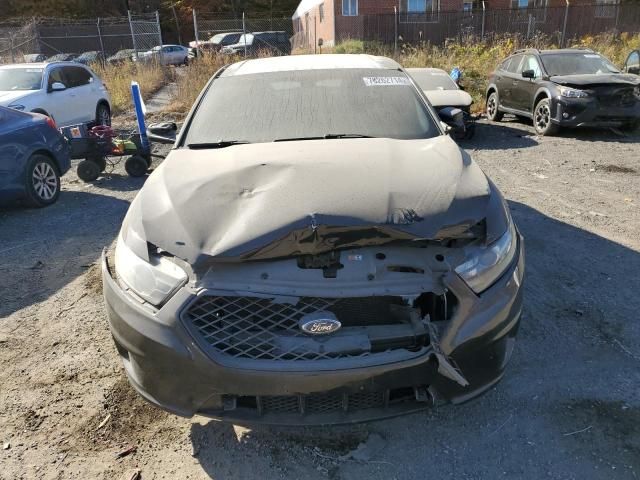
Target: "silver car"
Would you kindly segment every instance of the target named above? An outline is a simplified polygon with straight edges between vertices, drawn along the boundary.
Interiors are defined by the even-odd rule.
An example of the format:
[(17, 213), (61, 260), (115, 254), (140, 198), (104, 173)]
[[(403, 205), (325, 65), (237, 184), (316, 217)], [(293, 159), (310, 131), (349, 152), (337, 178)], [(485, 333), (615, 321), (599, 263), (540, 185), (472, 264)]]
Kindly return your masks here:
[[(127, 212), (114, 252), (105, 251), (102, 263), (104, 292), (111, 329), (130, 382), (148, 401), (181, 416), (200, 414), (231, 421), (300, 424), (326, 424), (359, 421), (411, 412), (443, 402), (461, 402), (481, 394), (501, 379), (513, 349), (521, 313), (524, 264), (523, 243), (501, 194), (465, 151), (457, 147), (410, 76), (392, 59), (362, 55), (312, 55), (256, 59), (233, 64), (217, 72), (199, 97), (166, 160), (152, 173)], [(155, 140), (171, 140), (152, 131)]]

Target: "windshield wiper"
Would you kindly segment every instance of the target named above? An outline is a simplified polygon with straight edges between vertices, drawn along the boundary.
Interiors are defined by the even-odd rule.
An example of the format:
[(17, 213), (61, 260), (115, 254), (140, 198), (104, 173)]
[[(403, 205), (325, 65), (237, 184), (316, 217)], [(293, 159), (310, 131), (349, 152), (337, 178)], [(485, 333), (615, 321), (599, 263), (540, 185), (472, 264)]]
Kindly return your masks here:
[(374, 137), (366, 135), (350, 133), (345, 133), (341, 134), (326, 134), (323, 136), (296, 137), (275, 139), (274, 142), (297, 141), (307, 140), (330, 139), (355, 138), (374, 138)]
[(248, 144), (251, 142), (244, 140), (222, 140), (217, 142), (213, 142), (193, 143), (187, 144), (187, 147), (191, 149), (210, 149), (223, 148), (235, 145), (244, 144)]

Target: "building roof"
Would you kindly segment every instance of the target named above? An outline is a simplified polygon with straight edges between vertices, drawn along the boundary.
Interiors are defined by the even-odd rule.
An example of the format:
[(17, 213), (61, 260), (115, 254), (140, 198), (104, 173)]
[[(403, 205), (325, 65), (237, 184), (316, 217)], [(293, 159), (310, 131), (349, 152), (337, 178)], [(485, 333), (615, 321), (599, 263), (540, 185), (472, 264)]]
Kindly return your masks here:
[(261, 58), (242, 61), (229, 66), (222, 74), (223, 77), (240, 75), (286, 71), (330, 69), (362, 68), (371, 69), (400, 69), (400, 65), (392, 59), (386, 57), (361, 54), (323, 54), (321, 55), (295, 55)]
[(292, 17), (292, 19), (300, 18), (302, 16), (307, 12), (308, 12), (318, 5), (324, 2), (324, 0), (301, 0)]

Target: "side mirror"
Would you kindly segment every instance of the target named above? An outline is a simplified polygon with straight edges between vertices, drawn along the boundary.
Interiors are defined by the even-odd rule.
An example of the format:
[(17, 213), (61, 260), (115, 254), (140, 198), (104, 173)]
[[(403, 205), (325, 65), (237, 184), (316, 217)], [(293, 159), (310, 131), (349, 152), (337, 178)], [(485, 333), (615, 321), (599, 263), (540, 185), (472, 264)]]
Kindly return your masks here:
[(535, 78), (535, 74), (534, 70), (528, 69), (530, 70), (526, 70), (522, 71), (522, 74), (521, 74), (523, 78), (533, 79)]
[(640, 75), (640, 66), (630, 66), (626, 67), (626, 72), (631, 74)]
[(441, 122), (445, 124), (447, 133), (451, 131), (458, 132), (464, 132), (464, 112), (460, 109), (453, 107), (445, 107), (438, 110), (438, 114)]
[(159, 143), (168, 144), (174, 144), (176, 140), (177, 130), (177, 126), (175, 122), (162, 122), (164, 123), (150, 124), (147, 129), (147, 136), (150, 141)]
[(66, 85), (60, 82), (55, 82), (51, 84), (50, 90), (51, 92), (62, 91), (66, 90)]

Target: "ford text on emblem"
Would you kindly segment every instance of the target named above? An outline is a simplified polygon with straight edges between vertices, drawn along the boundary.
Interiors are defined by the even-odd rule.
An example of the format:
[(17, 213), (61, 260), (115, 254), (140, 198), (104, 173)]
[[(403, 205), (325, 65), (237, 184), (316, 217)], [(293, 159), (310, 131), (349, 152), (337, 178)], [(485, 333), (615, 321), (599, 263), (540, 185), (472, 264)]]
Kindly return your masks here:
[(302, 331), (308, 334), (315, 335), (323, 335), (332, 333), (341, 328), (341, 323), (332, 312), (326, 311), (320, 311), (303, 316), (298, 323)]

